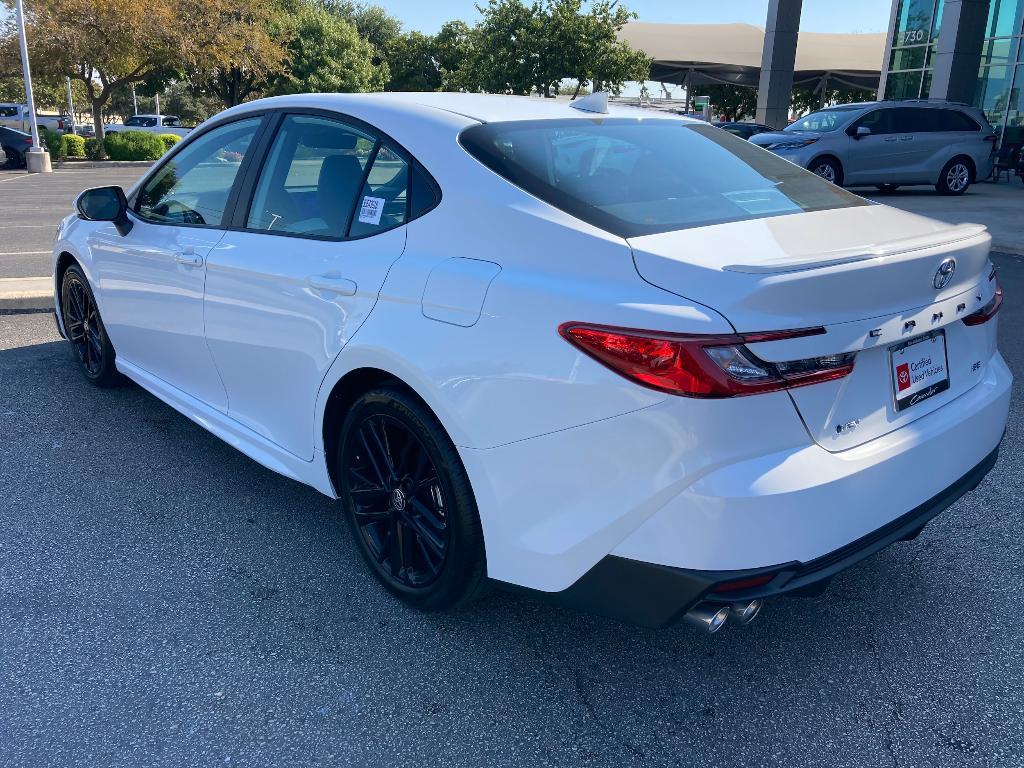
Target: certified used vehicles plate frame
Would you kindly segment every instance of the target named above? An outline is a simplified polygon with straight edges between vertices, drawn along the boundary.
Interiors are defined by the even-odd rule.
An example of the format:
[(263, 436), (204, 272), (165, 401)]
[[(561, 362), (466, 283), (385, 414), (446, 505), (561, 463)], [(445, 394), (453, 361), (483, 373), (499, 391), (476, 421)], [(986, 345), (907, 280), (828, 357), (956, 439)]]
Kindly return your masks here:
[[(894, 407), (899, 412), (949, 389), (950, 385), (945, 329), (939, 329), (888, 347)], [(925, 343), (928, 347), (916, 348)], [(912, 357), (917, 352), (919, 357)]]

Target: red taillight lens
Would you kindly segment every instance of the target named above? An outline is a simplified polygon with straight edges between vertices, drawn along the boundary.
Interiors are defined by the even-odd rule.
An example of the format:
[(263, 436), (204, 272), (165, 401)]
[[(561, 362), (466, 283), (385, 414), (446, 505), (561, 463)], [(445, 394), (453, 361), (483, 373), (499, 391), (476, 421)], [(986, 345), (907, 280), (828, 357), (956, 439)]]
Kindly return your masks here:
[(962, 319), (965, 324), (969, 326), (976, 326), (981, 325), (989, 321), (997, 314), (1001, 307), (1003, 300), (1003, 295), (1001, 285), (998, 280), (998, 278), (994, 278), (996, 282), (995, 287), (995, 293), (988, 303), (980, 309)]
[(644, 386), (677, 395), (702, 398), (724, 398), (776, 391), (841, 378), (853, 371), (854, 352), (782, 363), (769, 363), (758, 358), (744, 345), (748, 344), (824, 334), (826, 329), (820, 327), (787, 331), (707, 336), (676, 334), (573, 323), (565, 323), (558, 330), (564, 338), (585, 353), (621, 375)]
[(721, 583), (714, 587), (712, 591), (717, 593), (726, 592), (738, 591), (752, 588), (766, 584), (773, 580), (777, 574), (775, 573), (767, 573), (743, 579)]

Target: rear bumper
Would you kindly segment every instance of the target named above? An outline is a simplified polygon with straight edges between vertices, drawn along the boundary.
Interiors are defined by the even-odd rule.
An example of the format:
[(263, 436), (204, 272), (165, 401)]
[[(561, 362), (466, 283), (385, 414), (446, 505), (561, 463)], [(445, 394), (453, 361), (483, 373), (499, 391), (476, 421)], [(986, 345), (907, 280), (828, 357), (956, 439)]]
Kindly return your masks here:
[[(895, 542), (914, 539), (932, 519), (978, 485), (997, 462), (998, 447), (955, 482), (916, 508), (857, 540), (825, 555), (804, 563), (796, 561), (767, 568), (727, 571), (707, 571), (676, 568), (610, 555), (603, 559), (567, 590), (545, 596), (556, 603), (640, 625), (657, 628), (674, 623), (699, 602), (733, 603), (781, 595), (817, 595), (824, 591), (834, 576)], [(748, 579), (771, 576), (770, 581), (751, 588), (716, 592), (720, 586)]]

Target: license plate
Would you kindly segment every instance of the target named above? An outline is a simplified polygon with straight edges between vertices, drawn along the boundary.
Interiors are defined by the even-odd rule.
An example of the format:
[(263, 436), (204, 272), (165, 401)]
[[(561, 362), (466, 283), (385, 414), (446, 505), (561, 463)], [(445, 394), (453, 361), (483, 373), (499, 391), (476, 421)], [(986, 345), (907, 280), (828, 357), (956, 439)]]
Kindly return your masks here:
[(924, 335), (889, 347), (895, 407), (897, 412), (902, 411), (950, 388), (949, 380), (945, 334), (944, 330), (937, 330)]

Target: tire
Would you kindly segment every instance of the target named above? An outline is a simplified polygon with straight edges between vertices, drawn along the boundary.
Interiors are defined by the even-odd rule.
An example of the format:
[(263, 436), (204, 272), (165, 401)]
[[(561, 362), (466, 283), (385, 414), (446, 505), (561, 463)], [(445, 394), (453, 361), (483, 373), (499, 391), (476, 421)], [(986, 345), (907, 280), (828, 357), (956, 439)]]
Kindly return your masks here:
[(955, 157), (944, 166), (940, 174), (938, 183), (934, 187), (939, 194), (952, 196), (961, 195), (965, 193), (973, 181), (973, 169), (969, 161), (963, 157)]
[(115, 366), (115, 352), (103, 325), (95, 299), (86, 277), (77, 265), (70, 265), (61, 280), (61, 311), (65, 332), (73, 354), (84, 376), (96, 386), (106, 388), (117, 386), (123, 381)]
[(6, 155), (6, 161), (3, 168), (13, 170), (20, 167), (19, 156), (12, 148), (3, 147)]
[(807, 168), (820, 177), (838, 186), (842, 186), (843, 180), (843, 174), (842, 169), (838, 161), (830, 157), (824, 157), (814, 160)]
[(880, 192), (890, 193), (898, 190), (900, 185), (894, 184), (880, 184), (875, 186)]
[(416, 397), (396, 388), (378, 388), (365, 393), (356, 400), (344, 419), (335, 459), (339, 493), (350, 527), (367, 565), (389, 591), (410, 606), (429, 611), (445, 610), (465, 604), (481, 594), (486, 584), (486, 565), (482, 529), (470, 482), (455, 447), (435, 416)]

